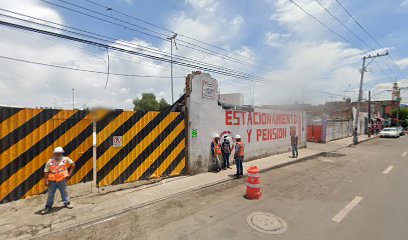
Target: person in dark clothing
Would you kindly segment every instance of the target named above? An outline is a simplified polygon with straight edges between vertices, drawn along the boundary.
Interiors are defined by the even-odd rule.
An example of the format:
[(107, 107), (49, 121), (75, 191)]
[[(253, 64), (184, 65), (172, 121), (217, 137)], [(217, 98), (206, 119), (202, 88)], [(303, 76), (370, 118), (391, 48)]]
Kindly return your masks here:
[(291, 146), (292, 154), (292, 158), (297, 158), (298, 156), (298, 137), (299, 136), (293, 135), (291, 137)]
[(233, 148), (233, 147), (230, 141), (229, 137), (225, 136), (224, 135), (224, 140), (222, 144), (222, 148), (223, 160), (224, 160), (223, 165), (224, 170), (228, 168), (231, 168), (229, 164), (229, 160), (231, 152)]
[(235, 138), (236, 142), (235, 146), (235, 150), (234, 157), (237, 168), (237, 172), (236, 177), (238, 178), (242, 178), (243, 176), (243, 162), (245, 154), (245, 150), (244, 152), (245, 147), (244, 143), (241, 140), (241, 139), (240, 135), (236, 135)]

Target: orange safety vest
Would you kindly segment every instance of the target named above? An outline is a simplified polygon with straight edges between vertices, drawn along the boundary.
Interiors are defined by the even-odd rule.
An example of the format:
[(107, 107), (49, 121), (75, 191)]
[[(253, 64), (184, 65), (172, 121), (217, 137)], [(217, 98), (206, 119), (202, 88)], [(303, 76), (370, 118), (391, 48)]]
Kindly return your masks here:
[(218, 142), (217, 144), (214, 140), (214, 153), (217, 155), (221, 155), (221, 144)]
[(238, 144), (240, 146), (239, 151), (237, 154), (237, 156), (244, 157), (244, 152), (245, 146), (243, 142), (239, 142), (235, 143)]
[(61, 161), (58, 161), (54, 159), (52, 159), (49, 165), (49, 167), (48, 180), (51, 181), (60, 182), (65, 180), (68, 176), (68, 171), (69, 165), (64, 157)]

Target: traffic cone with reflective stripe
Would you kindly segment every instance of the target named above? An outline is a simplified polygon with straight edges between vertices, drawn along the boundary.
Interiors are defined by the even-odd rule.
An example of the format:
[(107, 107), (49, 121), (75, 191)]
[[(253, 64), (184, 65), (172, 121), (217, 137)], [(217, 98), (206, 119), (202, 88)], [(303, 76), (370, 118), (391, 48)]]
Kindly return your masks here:
[(247, 172), (248, 172), (247, 184), (246, 197), (248, 199), (260, 199), (262, 194), (261, 192), (260, 181), (259, 169), (255, 166), (251, 166), (248, 170)]

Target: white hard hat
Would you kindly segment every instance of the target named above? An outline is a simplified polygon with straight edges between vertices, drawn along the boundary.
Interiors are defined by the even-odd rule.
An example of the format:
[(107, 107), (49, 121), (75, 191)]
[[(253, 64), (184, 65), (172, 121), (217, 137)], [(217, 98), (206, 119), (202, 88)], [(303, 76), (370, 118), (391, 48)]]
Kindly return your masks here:
[(215, 134), (214, 133), (213, 138), (219, 138), (220, 137), (219, 134)]
[(54, 153), (64, 153), (64, 151), (62, 147), (57, 147), (54, 149)]
[(236, 139), (241, 139), (241, 136), (240, 135), (236, 135), (235, 138)]

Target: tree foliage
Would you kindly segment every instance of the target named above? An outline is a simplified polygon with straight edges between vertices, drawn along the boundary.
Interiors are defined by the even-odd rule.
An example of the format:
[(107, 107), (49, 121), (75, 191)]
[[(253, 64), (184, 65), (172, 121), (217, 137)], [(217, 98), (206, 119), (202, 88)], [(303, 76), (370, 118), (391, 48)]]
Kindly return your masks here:
[(161, 98), (158, 104), (159, 104), (159, 110), (163, 110), (170, 106), (169, 102), (168, 104), (167, 101), (163, 98)]
[(159, 103), (156, 99), (156, 96), (152, 93), (143, 93), (141, 98), (137, 98), (133, 100), (134, 108), (135, 111), (145, 111), (143, 112), (152, 111), (160, 111), (164, 109), (169, 106), (170, 106), (164, 98), (160, 99)]
[[(399, 116), (400, 120), (403, 120), (408, 119), (408, 109), (406, 108), (400, 108), (400, 111)], [(397, 117), (397, 110), (392, 110), (392, 112), (391, 112), (393, 117)]]

